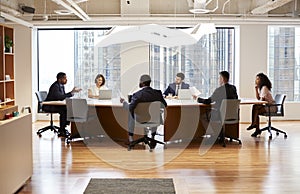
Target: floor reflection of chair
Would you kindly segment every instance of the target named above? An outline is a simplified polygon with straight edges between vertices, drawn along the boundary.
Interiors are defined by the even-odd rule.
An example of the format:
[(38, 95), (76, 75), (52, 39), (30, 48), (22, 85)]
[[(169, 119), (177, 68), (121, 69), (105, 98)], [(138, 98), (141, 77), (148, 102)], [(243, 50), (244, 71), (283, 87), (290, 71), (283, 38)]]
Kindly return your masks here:
[(143, 143), (149, 146), (151, 152), (155, 148), (152, 146), (157, 144), (156, 143), (164, 145), (164, 143), (156, 140), (153, 138), (148, 137), (148, 133), (151, 132), (151, 128), (160, 126), (162, 122), (161, 111), (161, 102), (157, 101), (153, 102), (143, 102), (138, 104), (134, 111), (135, 121), (135, 127), (140, 127), (144, 128), (144, 136), (134, 141), (129, 144), (128, 148), (129, 152), (136, 144)]
[[(262, 114), (262, 116), (264, 116), (268, 117), (268, 126), (260, 130), (263, 131), (267, 130), (268, 131), (270, 135), (269, 134), (269, 139), (272, 139), (272, 132), (270, 131), (276, 131), (276, 134), (278, 137), (279, 133), (283, 133), (284, 134), (284, 138), (287, 138), (287, 136), (286, 132), (283, 131), (276, 128), (272, 126), (271, 125), (271, 117), (283, 117), (284, 115), (284, 103), (286, 96), (285, 94), (277, 94), (275, 97), (275, 104), (270, 104), (264, 105), (268, 108), (266, 113)], [(275, 112), (273, 112), (271, 111), (272, 107), (277, 107), (277, 111)]]
[(46, 131), (49, 130), (54, 131), (52, 132), (57, 133), (59, 129), (59, 127), (54, 125), (53, 122), (53, 114), (55, 114), (55, 112), (44, 111), (42, 108), (43, 105), (42, 104), (46, 98), (47, 96), (47, 91), (38, 91), (34, 93), (37, 95), (38, 104), (38, 108), (37, 112), (40, 113), (45, 113), (50, 114), (50, 125), (42, 128), (37, 131), (37, 135), (42, 136), (41, 134)]
[(76, 124), (77, 129), (80, 134), (81, 138), (72, 138), (72, 135), (66, 138), (66, 143), (69, 144), (74, 141), (83, 141), (90, 137), (89, 135), (89, 131), (93, 129), (91, 129), (86, 127), (87, 125), (92, 119), (96, 118), (96, 116), (93, 116), (89, 115), (89, 107), (88, 107), (86, 99), (73, 99), (69, 98), (71, 99), (66, 99), (67, 115), (67, 120)]

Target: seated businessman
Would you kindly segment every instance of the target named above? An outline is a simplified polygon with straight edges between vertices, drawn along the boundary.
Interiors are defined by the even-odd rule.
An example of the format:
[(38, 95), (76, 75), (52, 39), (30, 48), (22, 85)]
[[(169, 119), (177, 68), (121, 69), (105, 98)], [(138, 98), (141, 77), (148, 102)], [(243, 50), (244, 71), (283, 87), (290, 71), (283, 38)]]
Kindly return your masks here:
[[(167, 104), (163, 97), (162, 92), (159, 90), (153, 89), (150, 85), (151, 81), (151, 77), (149, 75), (145, 74), (140, 77), (140, 81), (139, 86), (141, 89), (133, 94), (130, 103), (126, 102), (123, 98), (120, 98), (120, 102), (123, 103), (123, 108), (130, 111), (129, 112), (128, 125), (129, 143), (133, 141), (133, 137), (135, 124), (134, 115), (134, 110), (139, 102), (149, 102), (160, 101), (166, 108)], [(153, 139), (156, 134), (156, 127), (151, 129), (152, 133), (152, 137)]]
[[(67, 82), (67, 78), (65, 73), (63, 72), (59, 72), (56, 77), (58, 79), (50, 86), (48, 94), (45, 100), (46, 101), (61, 101), (73, 96), (73, 95), (78, 92), (82, 90), (81, 89), (74, 87), (71, 92), (66, 93), (65, 90), (64, 86)], [(43, 110), (51, 112), (59, 113), (60, 117), (60, 128), (58, 132), (58, 136), (66, 137), (70, 135), (68, 131), (65, 129), (69, 122), (67, 120), (67, 111), (66, 106), (61, 106), (43, 105)]]
[[(192, 96), (200, 103), (209, 104), (214, 103), (213, 106), (213, 110), (212, 108), (210, 120), (213, 127), (217, 133), (220, 132), (221, 128), (222, 128), (219, 121), (221, 120), (219, 110), (223, 99), (238, 99), (238, 96), (236, 88), (234, 85), (228, 83), (230, 75), (227, 71), (221, 71), (219, 74), (219, 84), (220, 86), (214, 90), (213, 94), (208, 98), (202, 98), (198, 96)], [(223, 140), (223, 134), (220, 134), (220, 140)]]
[(238, 96), (237, 91), (235, 86), (231, 84), (229, 84), (229, 78), (230, 76), (228, 72), (226, 71), (221, 71), (219, 74), (219, 85), (221, 85), (217, 88), (215, 90), (211, 96), (209, 98), (205, 99), (198, 96), (193, 96), (195, 100), (196, 98), (197, 100), (197, 102), (207, 104), (214, 102), (214, 107), (218, 110), (220, 107), (223, 99), (238, 99)]
[(170, 84), (169, 85), (166, 90), (165, 90), (163, 94), (165, 96), (163, 97), (170, 98), (177, 98), (178, 94), (178, 90), (181, 89), (189, 89), (189, 84), (188, 84), (184, 82), (185, 76), (182, 72), (176, 74), (175, 82)]

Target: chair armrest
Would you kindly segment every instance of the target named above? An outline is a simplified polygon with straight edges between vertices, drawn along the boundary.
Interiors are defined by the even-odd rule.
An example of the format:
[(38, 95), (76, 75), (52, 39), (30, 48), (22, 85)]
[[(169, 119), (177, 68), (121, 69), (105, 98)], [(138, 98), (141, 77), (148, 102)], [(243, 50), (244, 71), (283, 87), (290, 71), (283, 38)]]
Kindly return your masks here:
[(281, 106), (283, 104), (265, 104), (265, 106), (269, 107), (276, 106)]

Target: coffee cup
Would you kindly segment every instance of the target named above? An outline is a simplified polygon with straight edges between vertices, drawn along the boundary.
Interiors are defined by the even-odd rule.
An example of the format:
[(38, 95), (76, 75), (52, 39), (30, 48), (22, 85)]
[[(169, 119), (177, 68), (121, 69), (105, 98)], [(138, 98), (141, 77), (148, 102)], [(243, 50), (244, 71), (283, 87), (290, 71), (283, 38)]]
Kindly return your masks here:
[(5, 80), (10, 80), (10, 75), (5, 75)]

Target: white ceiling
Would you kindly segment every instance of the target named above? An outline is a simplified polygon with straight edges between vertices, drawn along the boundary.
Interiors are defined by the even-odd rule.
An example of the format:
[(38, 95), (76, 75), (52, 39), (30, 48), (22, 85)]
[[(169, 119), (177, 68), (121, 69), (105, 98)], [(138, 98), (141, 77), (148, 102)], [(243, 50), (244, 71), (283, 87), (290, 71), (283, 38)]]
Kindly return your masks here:
[[(299, 13), (300, 1), (298, 4), (297, 0), (205, 0), (210, 3), (204, 8), (211, 12), (204, 14), (192, 14), (189, 10), (195, 8), (192, 6), (194, 1), (204, 1), (202, 0), (89, 0), (85, 2), (77, 4), (83, 11), (87, 13), (91, 20), (86, 22), (82, 21), (80, 18), (73, 14), (69, 15), (60, 15), (55, 13), (55, 10), (66, 9), (52, 0), (1, 0), (0, 8), (2, 12), (9, 12), (20, 18), (28, 21), (34, 24), (42, 25), (67, 24), (78, 24), (83, 25), (117, 23), (129, 24), (134, 23), (154, 23), (176, 21), (180, 24), (180, 21), (209, 20), (219, 20), (222, 18), (227, 18), (228, 22), (241, 18), (245, 18), (272, 19), (276, 18), (299, 21)], [(20, 4), (35, 8), (35, 14), (22, 13), (18, 10)], [(12, 9), (20, 12), (20, 14), (12, 13)], [(254, 10), (259, 10), (256, 12), (250, 13)], [(62, 0), (67, 4), (67, 0)]]

